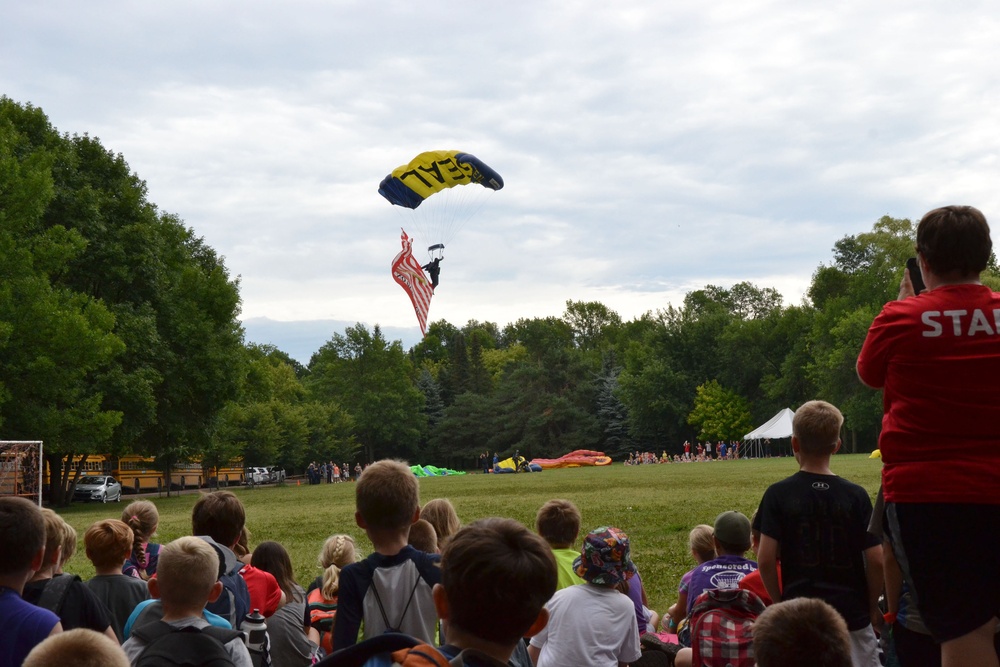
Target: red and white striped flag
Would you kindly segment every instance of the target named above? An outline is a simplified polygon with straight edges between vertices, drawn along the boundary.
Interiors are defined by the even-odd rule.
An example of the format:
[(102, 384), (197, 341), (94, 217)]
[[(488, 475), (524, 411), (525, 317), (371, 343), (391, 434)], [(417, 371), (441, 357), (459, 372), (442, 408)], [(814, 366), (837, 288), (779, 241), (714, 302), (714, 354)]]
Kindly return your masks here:
[(431, 299), (434, 293), (430, 282), (420, 264), (412, 255), (412, 241), (402, 229), (401, 238), (402, 250), (397, 254), (392, 263), (392, 271), (393, 279), (406, 291), (410, 298), (414, 308), (422, 334), (426, 335), (427, 318)]

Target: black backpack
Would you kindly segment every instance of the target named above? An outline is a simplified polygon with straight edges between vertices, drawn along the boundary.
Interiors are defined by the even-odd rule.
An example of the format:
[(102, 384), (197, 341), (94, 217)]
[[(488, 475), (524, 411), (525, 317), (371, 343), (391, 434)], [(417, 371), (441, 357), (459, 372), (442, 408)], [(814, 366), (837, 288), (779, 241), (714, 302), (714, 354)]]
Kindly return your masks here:
[(134, 663), (135, 667), (177, 667), (181, 666), (202, 667), (234, 667), (233, 661), (225, 647), (228, 642), (243, 636), (240, 632), (211, 626), (202, 628), (192, 626), (175, 628), (162, 620), (133, 629), (132, 635), (146, 642), (146, 648)]

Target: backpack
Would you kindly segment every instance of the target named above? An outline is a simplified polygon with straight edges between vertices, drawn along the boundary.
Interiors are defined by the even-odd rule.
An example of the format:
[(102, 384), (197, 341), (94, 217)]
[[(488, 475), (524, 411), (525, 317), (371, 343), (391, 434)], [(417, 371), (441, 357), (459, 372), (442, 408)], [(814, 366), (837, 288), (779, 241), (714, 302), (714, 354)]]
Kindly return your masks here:
[(76, 575), (66, 573), (53, 576), (45, 586), (37, 603), (37, 606), (47, 609), (59, 616), (69, 589), (74, 582), (81, 581), (80, 577)]
[(309, 592), (306, 602), (310, 628), (311, 627), (319, 631), (320, 635), (320, 645), (328, 655), (332, 652), (333, 627), (337, 611), (337, 596), (331, 600), (323, 597), (321, 581), (320, 585)]
[(184, 666), (211, 667), (234, 667), (233, 661), (224, 644), (242, 637), (241, 632), (209, 626), (204, 628), (192, 626), (177, 629), (162, 620), (133, 630), (132, 635), (146, 642), (147, 646), (134, 663), (135, 667), (180, 667)]
[(475, 657), (477, 664), (507, 666), (473, 649), (464, 650), (450, 660), (434, 647), (402, 633), (387, 632), (354, 645), (334, 652), (315, 665), (315, 667), (463, 667), (466, 657)]
[(224, 587), (222, 593), (217, 600), (206, 605), (206, 609), (222, 617), (230, 622), (233, 629), (241, 628), (244, 617), (249, 613), (251, 604), (249, 592), (246, 582), (240, 573), (244, 564), (240, 563), (236, 568), (220, 576), (218, 580), (222, 582)]
[(704, 592), (695, 600), (690, 617), (690, 640), (693, 653), (693, 664), (700, 667), (754, 667), (752, 625), (757, 616), (764, 611), (765, 606), (758, 596), (750, 591), (737, 589), (712, 589)]

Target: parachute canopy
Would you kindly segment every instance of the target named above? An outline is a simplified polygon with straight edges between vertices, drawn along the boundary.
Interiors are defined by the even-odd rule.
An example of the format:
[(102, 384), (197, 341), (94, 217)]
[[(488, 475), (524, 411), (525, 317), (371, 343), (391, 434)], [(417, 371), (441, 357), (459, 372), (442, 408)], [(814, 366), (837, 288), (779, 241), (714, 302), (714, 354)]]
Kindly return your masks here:
[(478, 184), (493, 191), (503, 189), (503, 180), (499, 174), (476, 157), (459, 151), (449, 151), (441, 150), (421, 153), (408, 163), (398, 167), (383, 179), (379, 187), (379, 193), (394, 205), (415, 209), (427, 198), (446, 189), (459, 185)]
[(612, 460), (602, 452), (590, 450), (576, 450), (556, 459), (534, 459), (531, 463), (545, 469), (588, 466), (601, 466), (610, 465)]
[(394, 210), (401, 216), (400, 225), (414, 232), (414, 238), (427, 248), (430, 259), (443, 259), (445, 246), (466, 223), (475, 216), (494, 192), (503, 188), (505, 182), (497, 172), (472, 155), (458, 151), (441, 150), (422, 153), (406, 164), (399, 166), (383, 179), (379, 186), (379, 193), (394, 206)]
[(414, 465), (409, 467), (413, 474), (418, 477), (442, 476), (455, 475), (462, 475), (467, 474), (463, 471), (457, 471), (452, 469), (440, 468), (433, 466), (429, 466)]

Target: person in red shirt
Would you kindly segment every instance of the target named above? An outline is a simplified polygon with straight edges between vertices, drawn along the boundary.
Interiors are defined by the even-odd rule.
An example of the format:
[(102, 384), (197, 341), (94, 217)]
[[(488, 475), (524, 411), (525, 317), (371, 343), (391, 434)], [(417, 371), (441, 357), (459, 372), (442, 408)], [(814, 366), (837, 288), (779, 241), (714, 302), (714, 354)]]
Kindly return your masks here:
[(906, 579), (910, 582), (928, 629), (941, 646), (943, 666), (998, 667), (993, 633), (1000, 614), (1000, 551), (988, 536), (1000, 532), (1000, 315), (1000, 295), (980, 283), (980, 275), (990, 261), (992, 245), (988, 223), (980, 211), (970, 206), (950, 206), (929, 211), (919, 223), (916, 238), (917, 258), (926, 289), (915, 296), (909, 270), (905, 270), (897, 301), (887, 303), (870, 327), (856, 366), (861, 380), (869, 386), (883, 389), (884, 414), (879, 446), (884, 464), (883, 477), (887, 526)]

